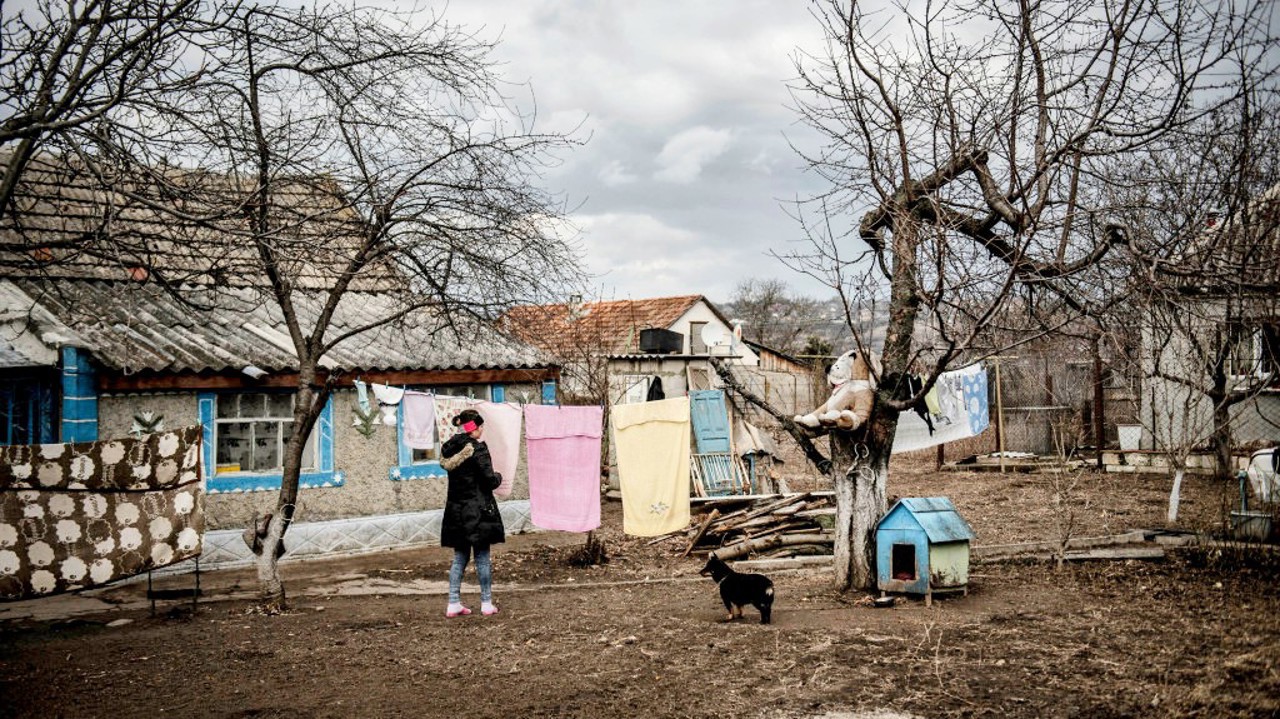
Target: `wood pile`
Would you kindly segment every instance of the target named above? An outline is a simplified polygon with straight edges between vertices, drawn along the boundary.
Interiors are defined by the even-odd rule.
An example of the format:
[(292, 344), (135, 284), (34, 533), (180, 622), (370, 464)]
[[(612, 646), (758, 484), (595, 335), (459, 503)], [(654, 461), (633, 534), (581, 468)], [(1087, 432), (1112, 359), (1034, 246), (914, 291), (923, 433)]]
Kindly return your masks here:
[(715, 552), (720, 559), (731, 560), (750, 556), (773, 558), (832, 553), (833, 532), (830, 528), (835, 514), (835, 501), (833, 492), (808, 492), (795, 494), (709, 498), (696, 500), (693, 507), (694, 515), (690, 527), (682, 532), (667, 535), (659, 540), (683, 539), (682, 555)]

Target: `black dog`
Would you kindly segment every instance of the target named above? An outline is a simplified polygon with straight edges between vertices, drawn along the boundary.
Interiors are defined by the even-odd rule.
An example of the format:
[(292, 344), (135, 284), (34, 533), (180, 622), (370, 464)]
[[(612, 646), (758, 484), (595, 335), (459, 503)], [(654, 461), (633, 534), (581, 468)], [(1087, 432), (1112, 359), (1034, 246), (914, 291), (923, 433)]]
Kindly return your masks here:
[(772, 581), (764, 575), (743, 573), (736, 572), (712, 553), (700, 573), (703, 577), (709, 575), (717, 584), (725, 607), (729, 613), (726, 621), (742, 617), (742, 610), (745, 605), (751, 604), (760, 612), (762, 624), (769, 624), (771, 619), (771, 609), (774, 599), (774, 590)]

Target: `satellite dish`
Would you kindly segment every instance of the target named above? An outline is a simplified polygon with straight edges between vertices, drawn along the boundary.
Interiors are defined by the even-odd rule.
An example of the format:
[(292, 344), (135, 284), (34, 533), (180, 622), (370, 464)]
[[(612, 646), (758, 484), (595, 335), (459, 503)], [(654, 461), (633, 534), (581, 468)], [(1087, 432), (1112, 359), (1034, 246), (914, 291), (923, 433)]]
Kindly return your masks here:
[(700, 338), (703, 344), (708, 348), (717, 347), (728, 344), (730, 340), (730, 336), (724, 327), (716, 324), (708, 323), (700, 329)]

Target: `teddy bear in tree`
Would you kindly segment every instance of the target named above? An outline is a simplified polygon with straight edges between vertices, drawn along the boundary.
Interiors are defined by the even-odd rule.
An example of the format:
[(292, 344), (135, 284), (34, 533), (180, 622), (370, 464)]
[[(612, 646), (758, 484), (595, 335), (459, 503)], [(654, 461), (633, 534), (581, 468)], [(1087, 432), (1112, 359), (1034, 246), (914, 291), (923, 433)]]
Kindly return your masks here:
[(869, 418), (874, 402), (874, 392), (878, 378), (882, 371), (878, 357), (873, 353), (854, 349), (838, 357), (828, 371), (827, 378), (832, 390), (830, 397), (823, 404), (807, 414), (793, 417), (796, 423), (809, 428), (834, 427), (845, 430), (857, 429)]

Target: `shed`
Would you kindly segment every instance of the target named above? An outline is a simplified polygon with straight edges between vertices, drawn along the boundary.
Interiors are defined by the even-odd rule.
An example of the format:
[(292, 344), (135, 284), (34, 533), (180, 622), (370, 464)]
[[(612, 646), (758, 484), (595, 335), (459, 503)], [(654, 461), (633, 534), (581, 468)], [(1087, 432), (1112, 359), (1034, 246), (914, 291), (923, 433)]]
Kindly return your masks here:
[(976, 535), (946, 496), (945, 497), (903, 498), (897, 501), (879, 522), (876, 529), (877, 581), (882, 594), (892, 592), (924, 594), (928, 606), (935, 592), (967, 591), (970, 542)]

